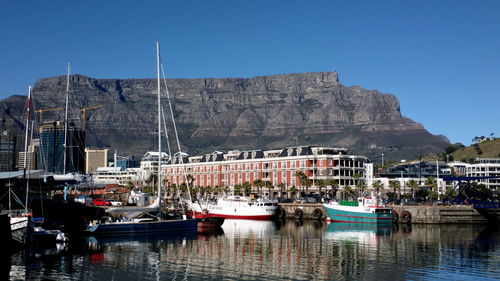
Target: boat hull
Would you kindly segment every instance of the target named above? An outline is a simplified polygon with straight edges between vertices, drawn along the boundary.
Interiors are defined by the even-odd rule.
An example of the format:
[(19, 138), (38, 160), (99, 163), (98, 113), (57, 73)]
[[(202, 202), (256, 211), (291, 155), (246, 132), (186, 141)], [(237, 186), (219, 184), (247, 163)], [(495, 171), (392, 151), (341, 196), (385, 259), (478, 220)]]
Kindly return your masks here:
[(334, 222), (349, 223), (365, 223), (381, 225), (388, 225), (392, 224), (392, 213), (376, 213), (353, 211), (355, 210), (337, 209), (337, 208), (324, 205), (325, 210), (328, 216), (328, 221)]
[(204, 218), (218, 217), (228, 219), (236, 219), (257, 220), (272, 220), (275, 218), (275, 214), (264, 214), (260, 215), (252, 214), (246, 214), (242, 215), (236, 214), (218, 213), (214, 212), (205, 213), (199, 212), (195, 212), (196, 217), (206, 217)]
[(119, 235), (132, 235), (136, 234), (161, 233), (191, 231), (197, 231), (198, 220), (194, 219), (189, 219), (187, 220), (170, 220), (164, 221), (142, 222), (132, 222), (128, 223), (124, 222), (112, 223), (98, 224), (89, 228), (87, 232), (88, 234), (96, 236)]

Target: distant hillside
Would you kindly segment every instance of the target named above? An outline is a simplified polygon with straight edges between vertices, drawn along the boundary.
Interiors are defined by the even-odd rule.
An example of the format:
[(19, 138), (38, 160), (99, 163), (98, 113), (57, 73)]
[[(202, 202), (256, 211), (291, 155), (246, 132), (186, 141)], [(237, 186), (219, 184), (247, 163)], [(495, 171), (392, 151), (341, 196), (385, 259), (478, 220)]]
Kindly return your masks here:
[(451, 154), (455, 160), (460, 161), (469, 162), (469, 159), (482, 158), (500, 158), (500, 138), (492, 140), (487, 140), (480, 143), (459, 149)]

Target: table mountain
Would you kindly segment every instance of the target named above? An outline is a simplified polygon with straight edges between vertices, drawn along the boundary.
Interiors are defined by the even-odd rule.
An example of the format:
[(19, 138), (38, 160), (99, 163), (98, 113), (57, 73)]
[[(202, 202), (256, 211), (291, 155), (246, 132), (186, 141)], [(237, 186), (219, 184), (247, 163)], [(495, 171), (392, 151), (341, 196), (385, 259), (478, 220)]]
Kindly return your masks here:
[[(337, 72), (286, 74), (248, 78), (166, 79), (182, 148), (191, 155), (218, 150), (224, 151), (229, 150), (273, 149), (299, 145), (319, 145), (349, 148), (353, 153), (372, 156), (374, 160), (383, 152), (388, 158), (415, 158), (418, 154), (442, 151), (449, 143), (445, 138), (431, 134), (421, 125), (401, 115), (399, 102), (395, 96), (361, 88), (357, 86), (346, 87), (339, 83)], [(81, 123), (81, 108), (101, 105), (103, 107), (87, 111), (87, 142), (89, 147), (110, 147), (118, 150), (120, 155), (142, 155), (148, 150), (156, 150), (156, 79), (96, 79), (80, 75), (72, 75), (70, 79), (70, 115), (74, 122)], [(35, 109), (64, 107), (66, 76), (38, 79), (33, 89), (33, 102)], [(0, 102), (3, 123), (21, 124), (24, 99), (14, 96)], [(171, 139), (175, 139), (172, 133), (166, 92), (162, 89), (164, 106)], [(44, 120), (63, 118), (61, 110), (44, 112)]]

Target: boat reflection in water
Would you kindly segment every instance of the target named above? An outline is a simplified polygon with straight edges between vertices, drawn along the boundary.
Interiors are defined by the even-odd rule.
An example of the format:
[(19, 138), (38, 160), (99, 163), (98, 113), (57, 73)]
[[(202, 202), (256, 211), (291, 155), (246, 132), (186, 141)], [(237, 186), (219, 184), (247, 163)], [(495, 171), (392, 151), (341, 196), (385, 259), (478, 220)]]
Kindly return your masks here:
[(470, 225), (412, 225), (411, 229), (404, 226), (375, 227), (370, 225), (333, 223), (328, 225), (321, 222), (288, 220), (280, 222), (260, 221), (226, 220), (222, 227), (224, 233), (219, 233), (177, 237), (149, 235), (126, 237), (93, 238), (85, 240), (80, 249), (76, 243), (70, 242), (66, 251), (59, 255), (43, 256), (30, 260), (28, 264), (21, 254), (15, 254), (11, 261), (10, 279), (57, 280), (61, 279), (72, 280), (385, 280), (389, 275), (391, 280), (428, 280), (432, 279), (475, 280), (499, 280), (498, 257), (500, 228), (496, 225), (489, 227)]
[(339, 241), (347, 241), (358, 242), (361, 244), (379, 244), (379, 237), (389, 235), (393, 232), (393, 225), (386, 225), (382, 226), (375, 224), (347, 223), (330, 223), (327, 228), (326, 232), (324, 234), (324, 239), (328, 240)]
[(238, 237), (241, 238), (257, 236), (256, 237), (268, 236), (273, 235), (276, 231), (276, 222), (272, 221), (247, 220), (237, 219), (226, 219), (222, 227), (226, 236), (234, 238)]

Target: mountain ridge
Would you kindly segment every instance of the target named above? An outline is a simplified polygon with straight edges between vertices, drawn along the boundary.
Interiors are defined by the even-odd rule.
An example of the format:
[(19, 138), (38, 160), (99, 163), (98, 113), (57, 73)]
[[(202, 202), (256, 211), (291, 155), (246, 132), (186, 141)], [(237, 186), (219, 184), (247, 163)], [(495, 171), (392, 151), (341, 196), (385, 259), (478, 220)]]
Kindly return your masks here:
[[(402, 115), (399, 102), (395, 95), (383, 93), (377, 90), (367, 90), (358, 85), (346, 87), (339, 83), (337, 72), (310, 72), (302, 73), (280, 74), (247, 78), (200, 78), (190, 79), (182, 78), (166, 79), (179, 131), (183, 149), (192, 155), (217, 150), (239, 149), (243, 150), (280, 148), (296, 145), (320, 145), (349, 148), (354, 153), (367, 155), (373, 157), (382, 153), (389, 157), (397, 158), (414, 156), (423, 151), (429, 153), (442, 151), (449, 143), (425, 130), (424, 126)], [(90, 106), (103, 105), (100, 109), (87, 111), (88, 145), (95, 147), (111, 147), (121, 152), (139, 156), (155, 147), (156, 109), (156, 80), (147, 78), (133, 79), (97, 79), (81, 75), (71, 75), (70, 82), (70, 116), (80, 116), (79, 109)], [(65, 76), (38, 79), (33, 89), (33, 99), (38, 108), (53, 108), (63, 106), (66, 82)], [(11, 119), (13, 124), (22, 123), (22, 112), (13, 108), (21, 103), (18, 99), (10, 97), (0, 101), (0, 110), (3, 120)], [(47, 118), (61, 119), (60, 112), (47, 113)], [(167, 111), (167, 103), (165, 98), (162, 103)], [(164, 98), (167, 93), (162, 89)]]

